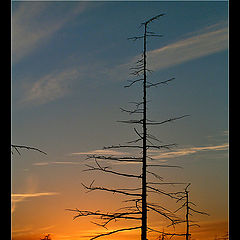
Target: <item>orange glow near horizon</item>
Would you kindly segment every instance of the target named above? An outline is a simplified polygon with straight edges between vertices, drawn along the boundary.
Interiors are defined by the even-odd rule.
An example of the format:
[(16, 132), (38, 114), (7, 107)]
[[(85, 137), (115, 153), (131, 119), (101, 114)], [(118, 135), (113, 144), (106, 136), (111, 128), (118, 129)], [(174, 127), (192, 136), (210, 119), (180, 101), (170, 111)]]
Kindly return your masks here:
[[(49, 233), (52, 240), (78, 240), (80, 239), (85, 240), (89, 239), (94, 236), (101, 233), (107, 233), (108, 231), (102, 228), (97, 227), (90, 229), (84, 229), (84, 221), (81, 221), (81, 227), (78, 229), (73, 227), (71, 228), (67, 228), (59, 229), (55, 231), (51, 231), (51, 227), (41, 232), (37, 230), (34, 232), (30, 231), (29, 233), (13, 232), (12, 240), (32, 240), (42, 238)], [(225, 221), (220, 221), (216, 222), (205, 222), (201, 223), (201, 227), (194, 227), (191, 229), (192, 239), (199, 240), (212, 240), (216, 237), (222, 237), (228, 233), (228, 223)], [(140, 229), (135, 230), (122, 232), (121, 232), (107, 236), (107, 239), (111, 240), (113, 239), (118, 240), (130, 239), (133, 240), (139, 240), (141, 233)], [(178, 227), (175, 232), (171, 227), (170, 229), (166, 228), (158, 229), (159, 231), (163, 231), (166, 233), (184, 233), (184, 227)], [(162, 234), (150, 232), (148, 234), (149, 239), (157, 239)], [(184, 237), (179, 237), (175, 236), (175, 237), (171, 239), (184, 239)], [(109, 228), (109, 232), (118, 229), (117, 226), (113, 229)], [(106, 239), (104, 236), (98, 239)]]
[[(125, 220), (110, 223), (108, 226), (108, 230), (94, 224), (91, 222), (99, 222), (99, 219), (88, 217), (81, 217), (73, 220), (74, 213), (65, 210), (63, 206), (76, 205), (70, 202), (67, 204), (65, 198), (61, 204), (56, 204), (54, 197), (56, 198), (60, 195), (56, 195), (51, 198), (40, 199), (32, 201), (32, 206), (30, 200), (28, 201), (17, 203), (16, 208), (13, 213), (12, 232), (12, 240), (32, 240), (42, 238), (49, 233), (52, 240), (87, 240), (101, 233), (105, 233), (119, 229), (140, 226), (140, 222), (134, 222), (130, 220)], [(219, 237), (224, 236), (228, 231), (228, 221), (223, 219), (218, 220), (210, 217), (195, 218), (197, 219), (202, 219), (196, 223), (200, 225), (200, 227), (193, 226), (190, 230), (193, 240), (213, 240), (216, 236)], [(166, 226), (170, 223), (157, 215), (153, 216), (149, 213), (149, 227), (167, 233), (185, 233), (185, 223), (177, 225), (175, 228)], [(135, 230), (122, 232), (99, 238), (99, 239), (118, 240), (123, 240), (127, 239), (132, 240), (139, 240), (141, 233), (140, 228)], [(106, 204), (101, 209), (101, 204), (97, 204), (87, 209), (101, 210), (106, 211), (107, 207), (114, 206), (109, 204), (112, 199), (106, 199)], [(158, 239), (159, 233), (149, 231), (148, 236), (150, 240)], [(83, 205), (93, 204), (93, 199), (89, 198), (89, 203), (85, 202), (86, 198), (82, 198), (85, 203), (82, 204), (78, 204), (79, 208)], [(185, 237), (176, 237), (176, 236), (171, 239), (181, 240)], [(101, 200), (98, 197), (95, 202)], [(102, 198), (100, 203), (105, 202)], [(39, 206), (41, 201), (41, 208), (37, 207)]]
[[(25, 188), (29, 192), (22, 194), (12, 193), (12, 240), (30, 240), (43, 238), (47, 234), (51, 235), (52, 240), (87, 240), (96, 235), (107, 232), (107, 230), (91, 222), (100, 223), (99, 219), (88, 217), (80, 217), (73, 220), (75, 213), (65, 209), (75, 209), (106, 212), (114, 212), (123, 207), (130, 206), (134, 203), (126, 203), (127, 197), (105, 192), (94, 191), (88, 194), (81, 185), (81, 182), (87, 183), (92, 181), (93, 178), (96, 179), (96, 186), (106, 186), (120, 188), (128, 188), (132, 182), (128, 181), (119, 183), (117, 178), (101, 175), (97, 175), (91, 176), (82, 174), (80, 178), (77, 174), (79, 168), (65, 168), (64, 172), (72, 171), (76, 177), (65, 176), (60, 179), (56, 178), (52, 179), (53, 186), (46, 184), (45, 179), (50, 177), (45, 169), (43, 181), (45, 190), (49, 185), (49, 188), (46, 192), (40, 191), (41, 187), (39, 181), (40, 175), (32, 173), (27, 179)], [(195, 214), (189, 218), (196, 222), (200, 227), (193, 226), (190, 230), (193, 239), (198, 240), (213, 240), (216, 236), (220, 237), (225, 235), (228, 231), (227, 209), (225, 201), (221, 206), (217, 198), (218, 196), (208, 199), (202, 197), (203, 193), (198, 188), (190, 187), (190, 200), (196, 204), (196, 210), (207, 212), (211, 215), (209, 216)], [(175, 229), (172, 227), (166, 227), (171, 223), (158, 214), (148, 213), (148, 227), (169, 233), (185, 233), (185, 223), (176, 225)], [(158, 204), (173, 211), (180, 207), (182, 203), (176, 204), (176, 200), (171, 198), (149, 193), (149, 202)], [(133, 240), (139, 240), (141, 233), (140, 229), (136, 230), (121, 232), (107, 236), (107, 239), (122, 240), (126, 239)], [(119, 229), (140, 226), (141, 222), (133, 222), (133, 220), (112, 222), (107, 226), (109, 231), (113, 231)], [(155, 232), (149, 232), (149, 240), (154, 240), (158, 238), (159, 234)], [(61, 175), (63, 169), (55, 168), (55, 175)], [(168, 186), (170, 193), (177, 186)], [(171, 239), (179, 240), (184, 239), (183, 237), (175, 237)], [(184, 219), (184, 211), (178, 213)], [(55, 191), (49, 191), (49, 189), (55, 189)], [(102, 237), (101, 239), (106, 239), (106, 237)]]
[[(128, 198), (114, 194), (103, 192), (92, 192), (87, 194), (83, 188), (79, 188), (82, 179), (90, 179), (83, 175), (81, 179), (76, 178), (68, 178), (67, 184), (62, 180), (55, 183), (54, 192), (48, 191), (49, 192), (37, 191), (40, 187), (36, 187), (39, 178), (31, 176), (27, 180), (29, 193), (21, 194), (12, 193), (12, 240), (31, 240), (43, 238), (45, 235), (50, 234), (52, 240), (87, 240), (96, 235), (107, 232), (107, 230), (91, 222), (100, 223), (99, 219), (88, 217), (80, 217), (73, 220), (75, 213), (65, 209), (75, 209), (106, 212), (115, 212), (116, 210), (126, 206), (130, 206), (130, 203), (124, 203)], [(218, 210), (220, 207), (216, 198), (207, 201), (201, 197), (201, 192), (196, 188), (197, 195), (191, 195), (190, 200), (197, 204), (197, 210), (208, 212), (211, 216), (194, 215), (189, 219), (197, 222), (201, 227), (192, 226), (190, 230), (193, 239), (198, 240), (213, 240), (216, 236), (220, 237), (225, 235), (228, 231), (228, 223), (226, 215), (227, 211), (223, 206), (220, 213)], [(161, 231), (169, 233), (185, 233), (185, 223), (177, 225), (175, 228), (166, 226), (170, 224), (162, 216), (149, 212), (148, 217), (149, 227)], [(149, 193), (149, 201), (153, 203), (160, 203), (164, 207), (175, 210), (179, 207), (175, 200)], [(107, 239), (122, 240), (126, 239), (133, 240), (140, 240), (141, 229), (136, 230), (121, 232), (107, 236)], [(113, 231), (119, 229), (140, 226), (141, 222), (133, 222), (133, 220), (112, 222), (107, 226), (109, 231)], [(98, 186), (115, 185), (119, 184), (114, 177), (99, 177), (95, 175), (95, 179), (99, 182)], [(156, 240), (160, 234), (153, 232), (149, 232), (149, 240)], [(130, 181), (121, 183), (123, 188), (129, 187)], [(183, 237), (175, 237), (171, 239), (179, 240), (184, 239)], [(179, 213), (184, 219), (184, 211)], [(194, 188), (192, 188), (190, 193), (194, 193)], [(35, 191), (35, 193), (31, 193), (30, 190)], [(101, 239), (106, 239), (106, 237), (102, 237)], [(105, 183), (100, 181), (106, 181)]]

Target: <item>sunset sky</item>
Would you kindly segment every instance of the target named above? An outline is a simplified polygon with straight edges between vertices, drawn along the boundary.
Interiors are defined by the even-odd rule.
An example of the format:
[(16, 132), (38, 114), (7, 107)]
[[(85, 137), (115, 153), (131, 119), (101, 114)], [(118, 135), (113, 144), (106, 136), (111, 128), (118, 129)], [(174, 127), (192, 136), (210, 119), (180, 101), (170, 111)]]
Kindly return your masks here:
[[(126, 205), (127, 197), (105, 192), (86, 192), (81, 183), (88, 185), (95, 179), (94, 185), (115, 188), (138, 187), (140, 181), (98, 172), (84, 172), (85, 164), (94, 164), (86, 160), (86, 154), (101, 154), (123, 156), (127, 154), (127, 149), (103, 150), (104, 146), (123, 144), (134, 139), (136, 135), (132, 126), (117, 122), (129, 118), (128, 114), (120, 111), (121, 107), (129, 109), (132, 102), (141, 100), (142, 94), (141, 86), (137, 84), (130, 88), (123, 88), (131, 78), (130, 69), (142, 53), (142, 40), (131, 41), (126, 38), (142, 35), (140, 24), (150, 18), (161, 13), (167, 14), (151, 24), (151, 31), (164, 36), (148, 40), (148, 67), (154, 71), (148, 77), (153, 81), (163, 81), (174, 77), (175, 80), (166, 85), (148, 89), (148, 118), (159, 121), (187, 114), (191, 116), (180, 120), (148, 129), (164, 144), (177, 143), (176, 147), (168, 151), (149, 151), (155, 163), (177, 165), (183, 168), (160, 168), (153, 170), (167, 182), (191, 182), (190, 191), (190, 200), (196, 204), (196, 209), (209, 213), (210, 216), (196, 214), (191, 219), (197, 221), (200, 227), (191, 227), (192, 240), (211, 240), (225, 235), (228, 230), (228, 1), (125, 1), (121, 2), (83, 1), (71, 1), (67, 2), (55, 1), (12, 1), (12, 143), (36, 147), (47, 153), (47, 156), (36, 151), (20, 150), (21, 156), (13, 149), (12, 158), (12, 240), (30, 240), (43, 238), (47, 234), (51, 234), (52, 240), (86, 240), (93, 236), (107, 230), (92, 223), (95, 219), (84, 217), (73, 220), (74, 214), (66, 209), (114, 211)], [(149, 226), (167, 232), (185, 232), (184, 224), (173, 228), (167, 226), (170, 222), (158, 215), (149, 214)], [(156, 194), (149, 194), (150, 201), (160, 203), (174, 211), (181, 206), (176, 201)], [(117, 171), (140, 173), (140, 164), (118, 164), (109, 162), (103, 164)], [(101, 239), (134, 240), (140, 239), (140, 229), (129, 232), (120, 233)], [(137, 226), (140, 224), (129, 220), (109, 224), (109, 230), (125, 227)], [(185, 185), (169, 185), (161, 188), (167, 191), (182, 191)], [(159, 236), (155, 233), (149, 233), (149, 240), (155, 240)], [(178, 213), (184, 218), (184, 211)]]

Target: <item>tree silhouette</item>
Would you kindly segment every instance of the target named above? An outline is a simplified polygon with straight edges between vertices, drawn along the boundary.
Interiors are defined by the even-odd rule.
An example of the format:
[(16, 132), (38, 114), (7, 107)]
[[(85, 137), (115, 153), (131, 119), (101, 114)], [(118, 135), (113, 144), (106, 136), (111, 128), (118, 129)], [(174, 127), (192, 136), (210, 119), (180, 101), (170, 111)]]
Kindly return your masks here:
[(186, 240), (190, 240), (190, 235), (191, 237), (190, 231), (190, 227), (192, 226), (196, 226), (201, 227), (197, 224), (195, 223), (191, 223), (194, 221), (191, 221), (189, 216), (193, 214), (194, 213), (205, 215), (208, 215), (209, 217), (209, 214), (201, 211), (199, 211), (193, 208), (192, 205), (195, 206), (196, 206), (196, 204), (189, 200), (189, 192), (188, 188), (190, 185), (190, 183), (189, 183), (184, 190), (184, 192), (177, 192), (178, 198), (177, 202), (183, 202), (183, 203), (175, 212), (175, 213), (182, 209), (185, 209), (185, 220), (179, 220), (181, 221), (174, 223), (177, 224), (182, 223), (186, 223), (186, 232), (185, 237), (186, 235)]
[(51, 240), (50, 235), (49, 233), (48, 236), (47, 234), (44, 238), (40, 238), (40, 240)]
[[(95, 224), (106, 229), (109, 223), (123, 219), (138, 221), (142, 224), (137, 226), (115, 230), (100, 234), (91, 238), (91, 240), (120, 232), (141, 229), (141, 240), (147, 240), (147, 232), (154, 232), (164, 234), (161, 236), (185, 236), (185, 234), (167, 233), (152, 228), (148, 226), (148, 212), (153, 212), (162, 216), (170, 221), (170, 225), (184, 221), (174, 214), (175, 213), (159, 204), (153, 203), (147, 200), (148, 193), (153, 193), (163, 195), (175, 200), (179, 200), (179, 194), (174, 192), (170, 193), (158, 187), (162, 184), (183, 184), (181, 183), (164, 183), (162, 178), (153, 170), (160, 167), (172, 167), (179, 168), (179, 166), (168, 165), (164, 164), (153, 164), (150, 162), (154, 159), (148, 153), (148, 149), (165, 150), (170, 150), (177, 145), (174, 143), (164, 144), (148, 130), (148, 126), (157, 126), (184, 118), (189, 115), (184, 115), (170, 118), (165, 120), (159, 121), (152, 120), (147, 117), (147, 92), (150, 88), (168, 84), (176, 78), (169, 78), (169, 79), (157, 82), (150, 82), (147, 75), (152, 72), (147, 66), (147, 39), (150, 37), (162, 37), (162, 35), (157, 34), (149, 30), (149, 25), (166, 14), (162, 13), (142, 23), (140, 27), (144, 29), (143, 35), (129, 38), (127, 39), (135, 41), (138, 40), (143, 40), (143, 52), (135, 67), (130, 68), (131, 74), (135, 79), (129, 80), (125, 88), (131, 87), (138, 83), (142, 84), (143, 97), (141, 101), (130, 102), (134, 107), (130, 109), (121, 108), (121, 111), (130, 115), (139, 116), (139, 118), (117, 121), (126, 124), (134, 125), (133, 130), (136, 135), (136, 139), (129, 141), (125, 144), (114, 145), (103, 148), (106, 149), (131, 149), (140, 150), (140, 153), (122, 157), (117, 156), (95, 155), (90, 155), (86, 158), (94, 162), (94, 164), (86, 164), (87, 169), (83, 170), (92, 172), (97, 171), (115, 175), (122, 177), (134, 179), (141, 181), (141, 186), (137, 188), (112, 189), (105, 187), (94, 185), (94, 180), (88, 185), (82, 184), (85, 189), (89, 192), (94, 191), (105, 191), (123, 195), (130, 198), (124, 202), (132, 205), (124, 207), (113, 213), (97, 211), (93, 211), (74, 209), (66, 209), (75, 213), (74, 219), (81, 217), (92, 216), (97, 217), (100, 221)], [(101, 162), (110, 162), (133, 163), (140, 164), (139, 174), (134, 174), (126, 172), (121, 172), (113, 170), (110, 166), (106, 166)], [(147, 175), (155, 179), (152, 181), (147, 181)]]

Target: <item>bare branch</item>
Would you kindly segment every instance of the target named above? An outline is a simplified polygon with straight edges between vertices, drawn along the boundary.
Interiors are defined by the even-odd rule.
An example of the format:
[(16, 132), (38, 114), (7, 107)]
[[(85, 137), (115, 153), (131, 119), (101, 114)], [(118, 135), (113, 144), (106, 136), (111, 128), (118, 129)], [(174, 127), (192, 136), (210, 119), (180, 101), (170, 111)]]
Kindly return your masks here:
[(189, 192), (187, 191), (188, 187), (192, 184), (190, 183), (189, 182), (185, 189), (185, 193)]
[(168, 196), (174, 199), (178, 199), (175, 195), (175, 193), (166, 193), (165, 191), (149, 186), (146, 187), (154, 191), (155, 192)]
[(196, 224), (191, 224), (188, 226), (195, 226), (200, 227), (200, 225)]
[(140, 139), (133, 140), (126, 143), (132, 144), (130, 143), (136, 143), (142, 140), (142, 138), (138, 138)]
[(86, 164), (86, 166), (90, 169), (86, 169), (82, 171), (101, 171), (114, 174), (116, 175), (128, 177), (137, 178), (142, 178), (142, 177), (140, 174), (139, 176), (130, 174), (122, 173), (110, 170), (108, 170), (108, 167), (104, 167), (104, 168), (100, 166), (100, 165), (96, 160), (95, 158), (95, 161), (97, 165), (97, 167), (96, 167), (89, 165)]
[(149, 138), (158, 142), (163, 142), (158, 139), (158, 138), (151, 134), (147, 134), (147, 138)]
[(146, 25), (159, 18), (160, 17), (165, 15), (165, 13), (161, 13), (163, 14), (160, 14), (150, 19), (145, 22), (142, 23), (142, 25)]
[(178, 202), (186, 198), (185, 194), (184, 196), (180, 197), (179, 198), (177, 201)]
[(128, 110), (127, 110), (123, 108), (120, 108), (122, 112), (126, 112), (130, 114), (130, 115), (133, 114), (142, 114), (143, 113), (143, 109)]
[(135, 133), (142, 139), (143, 139), (142, 135), (138, 132), (136, 128), (134, 128)]
[(121, 120), (116, 122), (118, 122), (130, 124), (142, 124), (143, 122), (143, 120), (141, 119), (139, 120)]
[(134, 227), (130, 228), (120, 229), (106, 233), (101, 234), (94, 237), (89, 240), (92, 240), (97, 239), (97, 238), (109, 235), (114, 234), (118, 232), (126, 231), (133, 230), (141, 228), (142, 227)]
[(168, 84), (168, 82), (169, 82), (175, 79), (176, 78), (173, 78), (163, 81), (155, 83), (149, 83), (149, 85), (146, 85), (146, 88), (149, 88), (154, 86), (155, 87), (156, 87), (161, 84)]
[(156, 122), (152, 121), (147, 123), (147, 125), (158, 125), (163, 124), (168, 122), (172, 122), (173, 121), (178, 120), (185, 117), (190, 116), (191, 115), (183, 115), (183, 116), (172, 118), (165, 120), (161, 122)]
[(157, 34), (146, 34), (147, 37), (163, 37), (163, 35)]
[(164, 212), (154, 207), (147, 205), (147, 209), (148, 208), (158, 213), (168, 219), (172, 222), (173, 225), (174, 223), (175, 222), (173, 218), (174, 216), (168, 212)]
[(163, 178), (156, 174), (152, 172), (148, 171), (145, 171), (148, 173), (152, 175), (156, 178), (162, 181), (163, 179)]
[(158, 145), (160, 146), (152, 145), (148, 145), (145, 147), (150, 148), (163, 149), (163, 148), (166, 149), (170, 150), (172, 148), (170, 147), (177, 146), (177, 144), (167, 144), (165, 145)]
[(154, 207), (159, 208), (169, 213), (171, 213), (171, 211), (157, 204), (151, 203), (149, 203), (146, 205)]
[(18, 153), (20, 155), (21, 155), (18, 149), (24, 149), (37, 151), (46, 155), (47, 155), (47, 153), (42, 151), (43, 150), (41, 150), (37, 148), (23, 145), (17, 145), (11, 144), (11, 147), (15, 149)]
[(190, 210), (196, 213), (210, 216), (209, 214), (204, 212), (198, 211), (190, 207), (188, 207), (189, 209)]
[[(140, 107), (138, 106), (143, 105), (144, 102), (128, 102), (131, 104), (135, 104), (137, 108), (138, 107)], [(148, 100), (148, 102), (149, 102), (149, 101)]]
[(186, 206), (186, 201), (183, 205), (173, 212), (177, 213), (175, 212), (177, 212), (181, 209)]
[(145, 71), (150, 73), (154, 72), (152, 71), (154, 70), (143, 68), (142, 69), (136, 70), (130, 73), (131, 75), (135, 76), (139, 76), (143, 74), (144, 72)]
[(133, 40), (134, 41), (144, 38), (144, 36), (138, 36), (136, 37), (132, 37), (126, 39), (128, 40)]
[(104, 147), (103, 149), (119, 148), (142, 148), (142, 146), (134, 145), (135, 146), (131, 145), (111, 145), (113, 146)]
[(160, 165), (154, 164), (150, 164), (146, 166), (149, 167), (172, 167), (177, 168), (181, 168), (183, 167), (172, 165)]
[(76, 208), (77, 209), (67, 209), (65, 210), (70, 211), (78, 213), (77, 215), (73, 217), (73, 221), (74, 220), (79, 217), (90, 216), (98, 216), (101, 220), (105, 221), (101, 224), (99, 224), (99, 226), (106, 227), (107, 224), (114, 220), (121, 219), (135, 220), (139, 220), (141, 219), (140, 217), (130, 216), (131, 215), (135, 215), (142, 214), (138, 211), (126, 212), (106, 213), (102, 213), (99, 211), (91, 212), (93, 211), (80, 210)]
[(137, 63), (135, 67), (132, 67), (128, 69), (130, 70), (136, 70), (143, 69), (144, 65), (143, 62), (138, 62), (140, 63)]
[(186, 184), (186, 183), (172, 182), (160, 182), (162, 183), (156, 182), (148, 182), (148, 184), (159, 185), (169, 185), (182, 184)]
[(171, 236), (185, 236), (185, 234), (169, 233), (167, 233), (157, 230), (153, 229), (148, 227), (149, 230), (160, 233)]
[[(93, 187), (90, 185), (89, 187), (85, 185), (82, 182), (83, 187), (90, 191), (99, 190), (111, 192), (116, 193), (122, 194), (130, 196), (141, 196), (141, 194), (133, 193), (126, 192), (125, 190), (117, 189), (110, 189), (102, 187)], [(131, 189), (128, 189), (128, 191), (131, 191)]]
[(124, 88), (130, 87), (137, 82), (142, 81), (143, 81), (143, 78), (139, 78), (141, 79), (133, 80), (129, 80), (127, 81), (131, 83), (128, 85), (123, 86), (126, 87)]
[(104, 156), (92, 155), (88, 155), (88, 158), (86, 159), (95, 159), (106, 160), (110, 160), (122, 162), (142, 162), (142, 158), (140, 157), (120, 157)]

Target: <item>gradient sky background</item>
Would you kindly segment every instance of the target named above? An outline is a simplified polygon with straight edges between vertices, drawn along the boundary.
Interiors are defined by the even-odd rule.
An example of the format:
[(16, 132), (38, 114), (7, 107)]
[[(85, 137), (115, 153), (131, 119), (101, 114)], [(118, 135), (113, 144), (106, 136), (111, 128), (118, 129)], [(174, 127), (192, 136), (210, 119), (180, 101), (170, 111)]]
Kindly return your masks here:
[[(198, 220), (201, 228), (192, 227), (192, 239), (213, 239), (226, 234), (228, 223), (228, 2), (203, 1), (131, 2), (22, 2), (12, 2), (12, 143), (37, 147), (46, 152), (46, 156), (38, 152), (22, 150), (20, 155), (14, 151), (12, 155), (12, 236), (14, 240), (38, 239), (46, 234), (50, 233), (53, 239), (62, 240), (88, 239), (83, 237), (106, 231), (90, 223), (90, 219), (84, 218), (72, 221), (73, 214), (64, 209), (69, 208), (78, 208), (84, 210), (114, 210), (125, 205), (120, 202), (127, 199), (107, 193), (97, 192), (86, 194), (80, 183), (90, 184), (93, 179), (97, 185), (117, 188), (131, 185), (128, 180), (106, 174), (83, 172), (86, 153), (103, 153), (102, 147), (126, 142), (135, 138), (132, 126), (122, 124), (116, 121), (130, 118), (128, 114), (120, 112), (120, 107), (129, 108), (128, 102), (141, 100), (141, 85), (125, 88), (131, 68), (142, 50), (142, 41), (127, 41), (128, 37), (142, 35), (142, 29), (138, 26), (147, 19), (163, 12), (167, 14), (151, 25), (151, 30), (165, 36), (149, 40), (148, 57), (149, 68), (154, 70), (150, 77), (152, 81), (162, 81), (173, 77), (177, 78), (168, 85), (149, 89), (149, 115), (151, 119), (162, 121), (172, 117), (190, 114), (188, 118), (150, 129), (164, 143), (175, 143), (179, 145), (172, 151), (151, 153), (156, 162), (182, 166), (184, 169), (156, 169), (157, 173), (164, 177), (165, 181), (191, 182), (190, 193), (191, 200), (196, 203), (198, 209), (210, 213), (209, 217), (196, 215), (193, 219)], [(163, 218), (152, 215), (151, 226), (170, 232), (174, 231)], [(135, 231), (114, 235), (107, 239), (139, 239), (140, 231)], [(139, 166), (134, 163), (130, 166), (112, 164), (113, 169), (121, 171), (138, 171)], [(158, 195), (152, 195), (153, 200), (161, 202), (174, 210), (180, 206)], [(132, 223), (123, 223), (109, 225), (112, 230), (120, 226), (137, 226)], [(182, 190), (183, 186), (167, 187), (169, 191)], [(184, 231), (184, 226), (179, 226), (175, 231)], [(117, 151), (117, 155), (124, 155), (123, 151)], [(156, 239), (156, 235), (150, 235), (152, 239)], [(137, 182), (132, 182), (133, 186), (137, 186)]]

